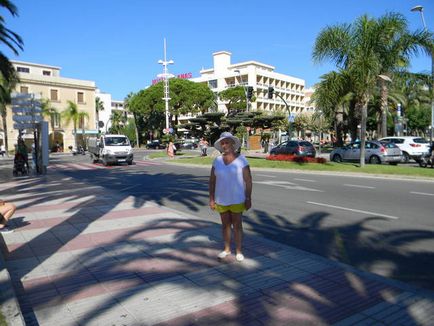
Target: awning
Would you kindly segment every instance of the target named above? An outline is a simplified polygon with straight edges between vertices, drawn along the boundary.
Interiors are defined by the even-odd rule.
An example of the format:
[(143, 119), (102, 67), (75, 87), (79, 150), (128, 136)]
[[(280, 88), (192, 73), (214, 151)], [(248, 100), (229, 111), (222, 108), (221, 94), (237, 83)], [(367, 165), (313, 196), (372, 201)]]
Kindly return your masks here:
[[(98, 130), (84, 130), (84, 134), (87, 135), (96, 135), (98, 134)], [(78, 129), (77, 130), (77, 135), (82, 135), (83, 133), (83, 131)], [(74, 131), (72, 131), (73, 136), (74, 135)]]

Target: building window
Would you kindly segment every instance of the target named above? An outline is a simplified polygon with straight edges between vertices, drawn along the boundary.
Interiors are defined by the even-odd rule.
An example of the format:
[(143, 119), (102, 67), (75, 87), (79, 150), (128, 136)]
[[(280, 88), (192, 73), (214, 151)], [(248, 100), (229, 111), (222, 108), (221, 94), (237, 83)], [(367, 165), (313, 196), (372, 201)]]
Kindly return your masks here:
[(211, 89), (216, 89), (218, 86), (217, 80), (210, 80), (209, 79), (208, 84)]
[(61, 123), (61, 118), (60, 113), (53, 113), (52, 115), (51, 113), (52, 125), (55, 128), (60, 128), (61, 126), (60, 121)]
[(51, 71), (43, 70), (43, 75), (46, 76), (51, 76)]
[(78, 92), (77, 95), (77, 103), (85, 103), (84, 100), (84, 93), (82, 92)]
[(17, 72), (26, 73), (30, 73), (30, 69), (27, 67), (21, 67), (19, 66), (15, 69), (17, 69)]
[(58, 94), (58, 90), (54, 89), (51, 89), (50, 92), (50, 100), (53, 101), (59, 101)]
[(28, 94), (29, 92), (29, 88), (26, 86), (21, 86), (20, 89), (20, 93)]

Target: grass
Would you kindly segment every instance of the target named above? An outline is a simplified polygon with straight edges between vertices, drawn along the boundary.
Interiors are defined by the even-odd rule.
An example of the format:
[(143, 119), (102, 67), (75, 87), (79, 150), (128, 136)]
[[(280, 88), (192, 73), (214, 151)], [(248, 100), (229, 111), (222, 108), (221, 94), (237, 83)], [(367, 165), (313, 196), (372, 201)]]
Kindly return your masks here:
[(0, 310), (0, 326), (7, 326), (6, 320), (5, 319), (2, 313), (1, 312)]
[[(164, 151), (157, 151), (152, 153), (148, 155), (147, 155), (150, 159), (159, 158), (163, 158), (168, 157), (167, 153), (164, 149)], [(176, 157), (179, 157), (185, 155), (184, 153), (177, 152)]]
[[(249, 164), (253, 168), (272, 168), (309, 171), (320, 171), (360, 173), (373, 174), (404, 176), (414, 176), (419, 177), (434, 178), (434, 169), (430, 168), (424, 168), (413, 166), (401, 165), (393, 166), (385, 164), (377, 165), (366, 164), (364, 168), (361, 168), (358, 164), (350, 163), (342, 163), (328, 162), (324, 164), (312, 163), (302, 164), (291, 162), (273, 161), (269, 161), (262, 158), (258, 158), (248, 157)], [(178, 163), (207, 165), (212, 165), (213, 158), (209, 157), (198, 157), (194, 158), (183, 158), (175, 161)]]

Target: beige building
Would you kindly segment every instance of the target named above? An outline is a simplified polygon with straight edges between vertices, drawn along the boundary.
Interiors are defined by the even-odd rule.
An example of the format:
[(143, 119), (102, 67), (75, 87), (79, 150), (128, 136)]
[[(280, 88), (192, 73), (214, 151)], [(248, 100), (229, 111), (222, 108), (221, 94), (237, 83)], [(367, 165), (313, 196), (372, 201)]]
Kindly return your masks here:
[[(83, 111), (87, 113), (89, 117), (78, 123), (77, 130), (79, 144), (81, 143), (84, 135), (95, 134), (97, 131), (95, 127), (95, 93), (96, 87), (94, 81), (81, 80), (62, 77), (60, 75), (60, 67), (46, 65), (34, 63), (15, 61), (11, 61), (18, 74), (19, 82), (16, 87), (14, 92), (23, 93), (32, 93), (41, 98), (49, 100), (50, 105), (58, 111), (54, 114), (49, 118), (45, 117), (43, 118), (49, 122), (49, 145), (51, 149), (57, 141), (66, 149), (70, 146), (75, 147), (73, 127), (73, 123), (66, 124), (64, 120), (61, 116), (61, 112), (66, 110), (69, 100), (77, 104), (79, 111)], [(17, 141), (19, 131), (13, 128), (14, 123), (12, 119), (13, 114), (11, 108), (8, 107), (7, 117), (8, 135), (8, 149), (12, 151)], [(32, 130), (27, 130), (23, 136), (27, 143), (33, 142), (33, 134)]]
[[(289, 76), (275, 72), (275, 67), (255, 61), (249, 61), (231, 64), (231, 53), (226, 51), (221, 51), (213, 53), (213, 63), (214, 67), (209, 69), (203, 69), (200, 71), (201, 77), (190, 79), (193, 81), (207, 83), (213, 92), (220, 92), (228, 88), (240, 85), (245, 87), (249, 86), (253, 87), (254, 95), (257, 100), (250, 104), (249, 110), (274, 111), (278, 111), (292, 113), (301, 113), (304, 109), (304, 94), (305, 80)], [(218, 105), (219, 111), (225, 112), (227, 111), (225, 103), (219, 100)], [(268, 87), (273, 87), (275, 94), (272, 99), (268, 99)]]

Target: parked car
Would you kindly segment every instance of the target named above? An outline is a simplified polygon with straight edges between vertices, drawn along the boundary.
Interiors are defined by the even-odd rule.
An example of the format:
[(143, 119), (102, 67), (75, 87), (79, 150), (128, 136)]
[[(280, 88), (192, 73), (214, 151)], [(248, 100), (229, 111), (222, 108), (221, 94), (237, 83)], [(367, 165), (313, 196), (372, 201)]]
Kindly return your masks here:
[[(398, 164), (402, 159), (402, 151), (394, 144), (389, 142), (371, 141), (366, 141), (365, 146), (365, 161), (372, 164), (377, 164), (388, 163), (392, 165)], [(360, 160), (360, 153), (361, 143), (358, 141), (349, 144), (343, 147), (337, 148), (333, 150), (330, 154), (330, 160), (336, 162), (345, 162), (343, 161), (352, 162), (350, 161), (357, 162)]]
[(158, 140), (152, 140), (154, 141), (150, 141), (146, 144), (146, 148), (149, 149), (165, 149), (166, 147), (166, 145), (162, 143)]
[(418, 162), (422, 156), (429, 152), (430, 146), (429, 142), (425, 139), (420, 137), (408, 136), (397, 136), (393, 137), (385, 137), (378, 140), (383, 141), (387, 141), (391, 142), (395, 144), (400, 148), (403, 153), (403, 162), (407, 162), (412, 159)]
[(194, 149), (198, 148), (198, 142), (192, 139), (185, 139), (180, 142), (180, 149)]
[(315, 149), (312, 143), (302, 140), (292, 140), (286, 141), (281, 143), (275, 147), (271, 149), (270, 153), (271, 155), (286, 154), (290, 154), (298, 156), (302, 156), (315, 157), (316, 153)]

